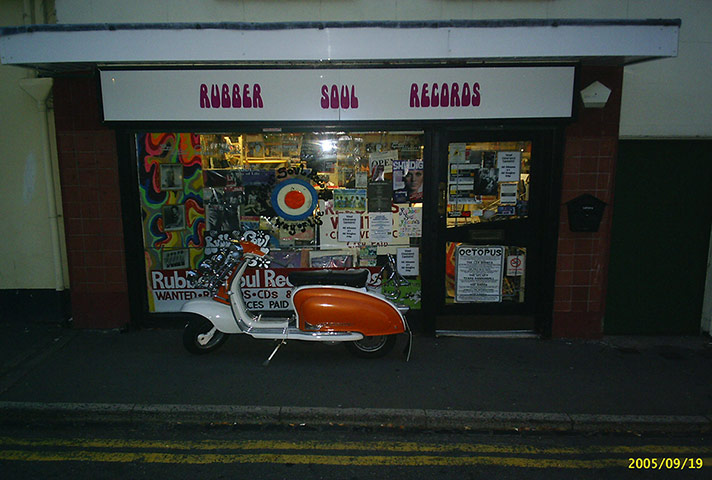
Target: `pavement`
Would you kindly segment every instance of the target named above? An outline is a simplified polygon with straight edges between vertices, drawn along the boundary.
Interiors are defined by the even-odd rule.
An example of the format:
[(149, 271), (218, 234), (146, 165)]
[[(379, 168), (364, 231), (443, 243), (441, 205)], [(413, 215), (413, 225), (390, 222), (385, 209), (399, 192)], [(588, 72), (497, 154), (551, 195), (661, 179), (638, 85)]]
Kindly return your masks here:
[(219, 351), (197, 357), (183, 349), (180, 329), (104, 330), (79, 330), (52, 323), (0, 320), (0, 424), (157, 423), (259, 427), (284, 426), (490, 431), (494, 432), (537, 431), (587, 433), (613, 432), (702, 434), (712, 431), (712, 341), (709, 336), (683, 337), (606, 337), (600, 340), (565, 340), (526, 338), (476, 338), (415, 336), (411, 360), (407, 363), (401, 353), (406, 338), (400, 339), (396, 349), (383, 359), (358, 359), (339, 346), (291, 341), (281, 348), (269, 366), (262, 366), (275, 344), (241, 335), (231, 336)]

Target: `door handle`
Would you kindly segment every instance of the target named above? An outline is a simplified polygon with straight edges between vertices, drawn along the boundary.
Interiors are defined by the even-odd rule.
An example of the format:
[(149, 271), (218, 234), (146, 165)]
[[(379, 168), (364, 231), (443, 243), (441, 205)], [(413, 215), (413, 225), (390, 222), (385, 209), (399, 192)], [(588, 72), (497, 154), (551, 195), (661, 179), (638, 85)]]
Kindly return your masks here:
[(443, 182), (439, 182), (438, 187), (438, 214), (443, 217), (446, 213), (447, 205), (447, 185)]

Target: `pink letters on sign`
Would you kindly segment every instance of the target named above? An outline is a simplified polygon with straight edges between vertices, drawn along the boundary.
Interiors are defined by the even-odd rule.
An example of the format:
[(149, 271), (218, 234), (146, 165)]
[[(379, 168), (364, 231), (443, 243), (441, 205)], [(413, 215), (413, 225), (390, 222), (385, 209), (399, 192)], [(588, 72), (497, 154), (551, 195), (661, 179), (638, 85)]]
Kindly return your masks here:
[(262, 92), (260, 83), (251, 84), (239, 84), (235, 83), (231, 85), (225, 84), (220, 85), (216, 84), (211, 84), (209, 89), (207, 84), (201, 84), (199, 94), (200, 104), (200, 108), (264, 108), (264, 103), (261, 94)]
[(349, 86), (332, 84), (332, 86), (322, 85), (321, 90), (321, 107), (324, 109), (350, 109), (348, 108), (357, 109), (359, 105), (358, 98), (355, 93), (355, 86), (351, 84), (349, 92)]
[(480, 92), (480, 84), (477, 82), (471, 84), (465, 82), (461, 83), (457, 82), (447, 83), (423, 83), (421, 86), (416, 83), (412, 83), (410, 89), (410, 108), (453, 107), (476, 107), (480, 106), (481, 99)]

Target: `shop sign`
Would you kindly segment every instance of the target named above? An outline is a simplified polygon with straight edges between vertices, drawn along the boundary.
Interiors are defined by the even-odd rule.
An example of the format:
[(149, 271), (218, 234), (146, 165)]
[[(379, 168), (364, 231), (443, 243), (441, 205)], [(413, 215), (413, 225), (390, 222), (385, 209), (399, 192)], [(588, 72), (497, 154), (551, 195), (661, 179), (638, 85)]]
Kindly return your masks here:
[(210, 70), (101, 70), (101, 85), (105, 121), (340, 121), (377, 120), (438, 120), (528, 118), (568, 118), (572, 115), (574, 76), (574, 66), (450, 68), (350, 69)]
[[(241, 280), (243, 298), (249, 310), (282, 311), (291, 309), (291, 294), (293, 287), (288, 279), (288, 274), (301, 269), (290, 269), (286, 268), (266, 269), (261, 268), (255, 269), (248, 268)], [(203, 289), (195, 289), (189, 286), (186, 276), (187, 270), (152, 270), (151, 275), (152, 299), (154, 306), (153, 312), (174, 312), (179, 311), (184, 303), (189, 300), (200, 297), (209, 297), (208, 291)], [(369, 273), (368, 287), (376, 288), (380, 286), (380, 279), (378, 275), (381, 267), (368, 267)]]
[(524, 276), (525, 255), (511, 255), (507, 257), (506, 268), (506, 276)]
[(464, 303), (479, 302), (502, 302), (502, 295), (503, 272), (505, 251), (504, 246), (484, 246), (458, 245), (456, 252), (456, 290), (455, 301)]
[(196, 298), (209, 296), (208, 290), (202, 289), (196, 289), (191, 287), (186, 276), (188, 269), (172, 270), (163, 269), (165, 270), (152, 270), (150, 273), (150, 286), (152, 294), (150, 298), (154, 308), (150, 311), (159, 312), (174, 312), (179, 311), (185, 302)]

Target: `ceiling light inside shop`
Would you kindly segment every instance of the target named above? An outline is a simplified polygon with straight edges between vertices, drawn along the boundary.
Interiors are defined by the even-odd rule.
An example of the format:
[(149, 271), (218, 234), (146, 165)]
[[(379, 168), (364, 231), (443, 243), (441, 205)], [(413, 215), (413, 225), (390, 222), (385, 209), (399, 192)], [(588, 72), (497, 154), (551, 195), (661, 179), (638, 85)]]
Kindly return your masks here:
[(337, 143), (335, 140), (331, 139), (326, 139), (328, 140), (322, 140), (319, 142), (322, 152), (327, 153), (331, 153), (335, 151), (336, 149)]

